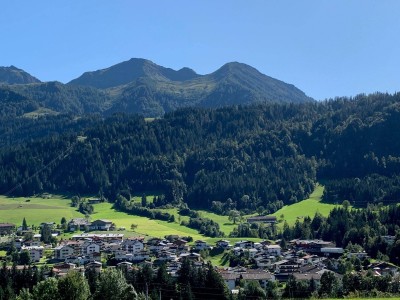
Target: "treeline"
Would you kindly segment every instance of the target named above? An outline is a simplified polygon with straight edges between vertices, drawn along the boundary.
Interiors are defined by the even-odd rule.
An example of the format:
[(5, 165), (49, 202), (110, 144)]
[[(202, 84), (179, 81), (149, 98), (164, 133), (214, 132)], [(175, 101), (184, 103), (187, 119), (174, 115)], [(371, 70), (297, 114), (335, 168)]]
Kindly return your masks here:
[[(52, 136), (0, 150), (0, 194), (29, 195), (43, 191), (71, 192), (82, 194), (103, 192), (110, 201), (114, 201), (121, 190), (140, 193), (150, 190), (164, 191), (163, 204), (185, 202), (194, 208), (206, 208), (227, 213), (228, 208), (249, 212), (254, 211), (261, 206), (272, 213), (283, 204), (293, 203), (308, 197), (318, 179), (327, 182), (325, 199), (330, 202), (348, 199), (356, 204), (389, 200), (394, 202), (399, 200), (399, 195), (395, 187), (382, 193), (377, 186), (382, 183), (389, 186), (396, 182), (400, 166), (400, 94), (374, 94), (368, 96), (362, 95), (352, 98), (342, 98), (318, 103), (292, 104), (264, 104), (249, 106), (237, 106), (218, 109), (184, 109), (167, 114), (163, 118), (149, 122), (139, 116), (115, 115), (104, 120), (98, 120), (88, 129), (80, 128), (80, 133), (71, 132), (61, 136)], [(353, 179), (360, 181), (356, 193), (349, 188)]]
[(156, 271), (148, 265), (130, 270), (126, 269), (108, 268), (103, 272), (99, 273), (90, 269), (86, 270), (84, 276), (78, 271), (71, 271), (65, 276), (57, 278), (52, 270), (44, 268), (38, 269), (28, 266), (21, 270), (14, 268), (9, 268), (4, 265), (0, 270), (0, 299), (15, 300), (39, 300), (44, 299), (77, 300), (96, 299), (100, 300), (117, 299), (125, 300), (132, 299), (204, 299), (204, 294), (209, 299), (230, 299), (230, 293), (221, 277), (211, 264), (196, 266), (188, 260), (184, 260), (176, 278), (172, 277), (167, 271), (165, 265), (161, 265)]

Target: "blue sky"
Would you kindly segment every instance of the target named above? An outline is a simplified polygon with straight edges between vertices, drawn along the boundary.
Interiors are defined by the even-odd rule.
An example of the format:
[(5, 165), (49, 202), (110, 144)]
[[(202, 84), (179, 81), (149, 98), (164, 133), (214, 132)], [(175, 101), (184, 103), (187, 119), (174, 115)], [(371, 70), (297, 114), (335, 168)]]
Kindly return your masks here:
[(333, 0), (276, 1), (262, 0), (227, 0), (175, 1), (153, 0), (142, 1), (124, 0), (113, 1), (103, 0), (67, 1), (42, 0), (38, 1), (24, 0), (19, 1), (5, 0), (0, 3), (0, 66), (17, 66), (44, 81), (57, 80), (65, 83), (87, 71), (101, 69), (134, 57), (147, 58), (158, 64), (175, 69), (190, 67), (200, 74), (210, 73), (229, 61), (237, 61), (249, 64), (265, 74), (293, 84), (315, 99), (323, 99), (338, 96), (347, 96), (378, 91), (392, 93), (400, 90), (400, 1), (394, 0)]

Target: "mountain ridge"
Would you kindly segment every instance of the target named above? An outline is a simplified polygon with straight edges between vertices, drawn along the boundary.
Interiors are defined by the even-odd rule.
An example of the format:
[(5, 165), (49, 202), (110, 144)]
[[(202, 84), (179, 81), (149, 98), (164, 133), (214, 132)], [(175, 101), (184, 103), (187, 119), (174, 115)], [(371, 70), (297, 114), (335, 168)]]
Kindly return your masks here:
[(23, 70), (12, 65), (9, 67), (0, 67), (0, 84), (23, 84), (38, 83), (42, 82), (40, 80), (33, 76)]
[[(204, 107), (213, 108), (234, 105), (246, 105), (254, 103), (270, 102), (285, 103), (301, 103), (315, 101), (293, 85), (263, 74), (253, 67), (243, 63), (235, 62), (226, 63), (215, 71), (209, 74), (201, 75), (187, 67), (176, 70), (158, 65), (149, 60), (140, 58), (133, 58), (109, 67), (91, 72), (86, 72), (66, 84), (35, 81), (28, 84), (10, 84), (3, 86), (37, 104), (27, 106), (23, 109), (15, 110), (21, 113), (31, 113), (26, 109), (34, 107), (50, 109), (58, 113), (73, 113), (77, 114), (94, 113), (109, 115), (117, 112), (136, 113), (149, 117), (159, 117), (168, 112), (184, 107)], [(25, 71), (18, 69), (21, 73)]]

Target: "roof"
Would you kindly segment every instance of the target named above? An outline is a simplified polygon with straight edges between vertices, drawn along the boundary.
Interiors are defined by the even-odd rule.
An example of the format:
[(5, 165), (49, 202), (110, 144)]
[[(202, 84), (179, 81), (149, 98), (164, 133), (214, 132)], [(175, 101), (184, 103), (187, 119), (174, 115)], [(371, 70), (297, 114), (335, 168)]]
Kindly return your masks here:
[(0, 223), (0, 227), (14, 227), (17, 225), (10, 223)]
[(323, 274), (315, 273), (294, 273), (292, 274), (296, 280), (309, 280), (313, 279), (316, 280), (320, 280), (322, 275)]
[(277, 220), (276, 216), (255, 216), (247, 218), (247, 221), (254, 221), (258, 222), (257, 221), (261, 222), (266, 221), (275, 221)]

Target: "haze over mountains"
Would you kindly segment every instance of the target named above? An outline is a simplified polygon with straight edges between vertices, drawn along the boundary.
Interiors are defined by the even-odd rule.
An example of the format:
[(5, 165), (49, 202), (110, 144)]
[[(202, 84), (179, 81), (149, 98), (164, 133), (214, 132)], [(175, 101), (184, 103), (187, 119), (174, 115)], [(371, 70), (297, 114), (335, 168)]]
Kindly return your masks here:
[(254, 68), (245, 64), (234, 62), (226, 64), (211, 74), (201, 75), (189, 68), (183, 68), (178, 71), (160, 66), (148, 60), (134, 58), (108, 68), (91, 72), (87, 72), (66, 84), (55, 82), (48, 82), (42, 83), (36, 78), (21, 70), (14, 67), (6, 67), (0, 68), (0, 115), (4, 115), (4, 98), (8, 99), (7, 112), (10, 113), (9, 103), (15, 108), (12, 116), (20, 116), (26, 114), (71, 113), (75, 114), (94, 113), (99, 113), (107, 115), (116, 112), (138, 113), (149, 117), (157, 117), (182, 107), (219, 107), (231, 105), (243, 105), (262, 102), (281, 103), (300, 103), (314, 100), (294, 86), (262, 74)]

